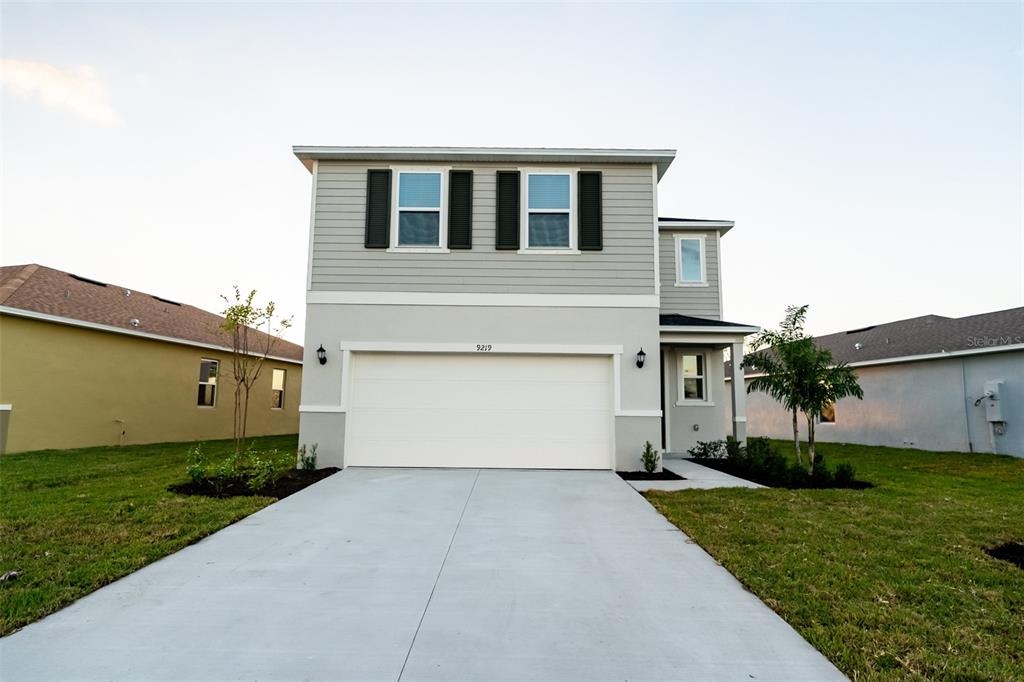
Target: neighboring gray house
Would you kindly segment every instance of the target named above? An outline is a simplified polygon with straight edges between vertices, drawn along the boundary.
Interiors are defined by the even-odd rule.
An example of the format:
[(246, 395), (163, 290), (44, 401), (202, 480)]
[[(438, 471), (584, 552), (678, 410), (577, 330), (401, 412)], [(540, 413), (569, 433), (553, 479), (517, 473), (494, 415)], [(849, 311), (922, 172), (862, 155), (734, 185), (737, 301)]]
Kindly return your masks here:
[[(931, 315), (816, 337), (818, 345), (832, 350), (834, 359), (854, 366), (865, 395), (863, 401), (847, 398), (838, 402), (816, 429), (817, 440), (917, 448), (940, 451), (987, 452), (1024, 456), (1024, 307), (954, 319)], [(791, 416), (763, 392), (749, 394), (747, 413), (750, 434), (792, 439)], [(801, 416), (801, 433), (806, 434), (806, 425)]]
[(730, 432), (744, 439), (744, 392), (727, 393), (722, 358), (725, 347), (742, 357), (742, 339), (757, 328), (723, 321), (719, 281), (720, 239), (734, 225), (727, 221), (658, 219), (657, 185), (676, 154), (670, 150), (343, 147), (296, 147), (293, 151), (313, 175), (305, 338), (307, 354), (300, 411), (300, 443), (319, 443), (320, 464), (344, 466), (501, 467), (635, 470), (645, 441), (676, 451), (725, 435), (726, 402), (734, 405)]

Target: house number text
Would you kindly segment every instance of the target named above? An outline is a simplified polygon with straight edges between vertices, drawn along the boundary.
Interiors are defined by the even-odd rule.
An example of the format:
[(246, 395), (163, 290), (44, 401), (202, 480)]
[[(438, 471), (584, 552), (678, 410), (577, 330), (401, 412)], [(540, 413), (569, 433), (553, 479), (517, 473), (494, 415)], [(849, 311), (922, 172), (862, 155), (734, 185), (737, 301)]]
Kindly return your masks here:
[(488, 352), (492, 350), (492, 344), (476, 344), (476, 352)]

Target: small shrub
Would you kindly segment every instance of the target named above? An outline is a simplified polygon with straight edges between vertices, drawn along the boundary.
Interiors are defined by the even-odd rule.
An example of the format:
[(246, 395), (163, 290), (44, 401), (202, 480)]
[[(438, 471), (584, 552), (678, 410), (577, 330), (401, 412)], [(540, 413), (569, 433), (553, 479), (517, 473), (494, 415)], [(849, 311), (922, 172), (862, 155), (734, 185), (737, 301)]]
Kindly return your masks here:
[(834, 477), (836, 485), (848, 486), (854, 482), (856, 473), (854, 467), (848, 463), (841, 463), (836, 466)]
[(698, 460), (707, 459), (719, 459), (723, 458), (726, 452), (726, 447), (724, 441), (718, 440), (716, 441), (700, 441), (693, 447), (688, 450), (687, 454), (691, 457)]
[(187, 458), (186, 473), (190, 481), (196, 483), (204, 478), (207, 466), (207, 461), (202, 448), (202, 444), (198, 444), (189, 450)]
[(644, 469), (647, 473), (654, 473), (657, 469), (660, 458), (659, 454), (653, 447), (650, 441), (646, 441), (644, 447), (642, 454), (642, 461)]
[(726, 456), (732, 458), (737, 457), (741, 457), (744, 455), (743, 450), (744, 446), (733, 436), (727, 436), (724, 447), (725, 449)]
[(319, 444), (315, 443), (309, 447), (307, 455), (307, 447), (303, 444), (298, 451), (298, 458), (299, 468), (303, 470), (310, 471), (316, 470), (317, 450)]

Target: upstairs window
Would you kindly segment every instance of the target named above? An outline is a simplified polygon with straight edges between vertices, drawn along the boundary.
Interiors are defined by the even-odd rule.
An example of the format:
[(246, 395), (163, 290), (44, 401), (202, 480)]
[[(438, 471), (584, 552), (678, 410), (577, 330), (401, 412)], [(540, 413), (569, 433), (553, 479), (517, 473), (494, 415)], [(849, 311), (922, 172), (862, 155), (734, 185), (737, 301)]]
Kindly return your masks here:
[(404, 171), (398, 173), (398, 194), (397, 239), (395, 245), (399, 247), (444, 247), (442, 229), (442, 172), (414, 172)]
[(526, 242), (527, 248), (552, 249), (574, 249), (574, 238), (571, 227), (571, 174), (550, 174), (527, 174), (527, 238)]
[(679, 353), (678, 359), (679, 387), (679, 402), (703, 402), (708, 400), (706, 386), (706, 363), (704, 354)]
[(197, 405), (201, 407), (214, 407), (216, 402), (217, 379), (219, 367), (219, 362), (215, 360), (202, 359), (200, 363), (200, 367), (198, 387)]
[(707, 286), (705, 262), (705, 239), (704, 235), (692, 236), (677, 235), (675, 239), (676, 243), (676, 259), (677, 263), (676, 272), (677, 276), (676, 281), (677, 286)]
[(271, 383), (272, 393), (272, 398), (271, 409), (280, 409), (284, 408), (286, 371), (282, 369), (272, 369)]

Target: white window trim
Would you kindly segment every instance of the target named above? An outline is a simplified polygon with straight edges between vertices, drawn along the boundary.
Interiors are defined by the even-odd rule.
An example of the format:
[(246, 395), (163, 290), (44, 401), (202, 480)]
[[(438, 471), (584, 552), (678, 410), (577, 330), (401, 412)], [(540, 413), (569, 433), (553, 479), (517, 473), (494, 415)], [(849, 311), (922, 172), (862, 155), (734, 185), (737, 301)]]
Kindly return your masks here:
[[(408, 253), (451, 253), (447, 246), (448, 178), (451, 167), (421, 167), (391, 166), (392, 174), (392, 188), (391, 227), (387, 252)], [(399, 198), (400, 176), (404, 173), (440, 173), (440, 206), (438, 210), (433, 207), (399, 207)], [(399, 218), (401, 210), (412, 211), (428, 211), (439, 210), (439, 233), (437, 246), (419, 245), (402, 246), (398, 243), (399, 233)]]
[[(524, 245), (518, 250), (519, 254), (560, 255), (577, 255), (583, 253), (578, 249), (577, 236), (577, 180), (579, 168), (546, 168), (520, 167), (521, 188), (520, 215), (520, 244)], [(569, 247), (530, 247), (529, 242), (529, 178), (533, 175), (568, 175), (570, 191), (568, 212), (569, 218)], [(538, 209), (536, 213), (560, 213), (560, 211)]]
[[(677, 390), (677, 395), (676, 406), (714, 406), (712, 399), (710, 383), (708, 373), (709, 369), (707, 353), (703, 351), (698, 351), (682, 349), (677, 351), (676, 360)], [(703, 373), (700, 377), (702, 379), (704, 387), (704, 399), (685, 399), (683, 367), (682, 357), (685, 355), (694, 355), (702, 357)]]
[[(708, 287), (706, 252), (706, 235), (678, 234), (674, 235), (675, 287)], [(700, 244), (700, 255), (701, 275), (702, 279), (699, 281), (682, 281), (681, 240), (698, 240)]]
[[(214, 382), (214, 400), (212, 405), (196, 405), (197, 409), (212, 409), (216, 408), (220, 393), (219, 388), (220, 386), (218, 382)], [(212, 362), (216, 364), (217, 368), (217, 374), (216, 378), (220, 379), (220, 360), (212, 358), (202, 357), (200, 359), (200, 371), (203, 362)], [(197, 382), (197, 387), (200, 385), (209, 385), (209, 382), (202, 382), (200, 373), (200, 378)]]
[(281, 391), (281, 406), (277, 407), (271, 406), (271, 410), (283, 410), (286, 398), (287, 398), (287, 370), (282, 368), (271, 368), (271, 385), (272, 397), (275, 390), (273, 387), (273, 377), (275, 372), (279, 371), (283, 373), (284, 375)]

